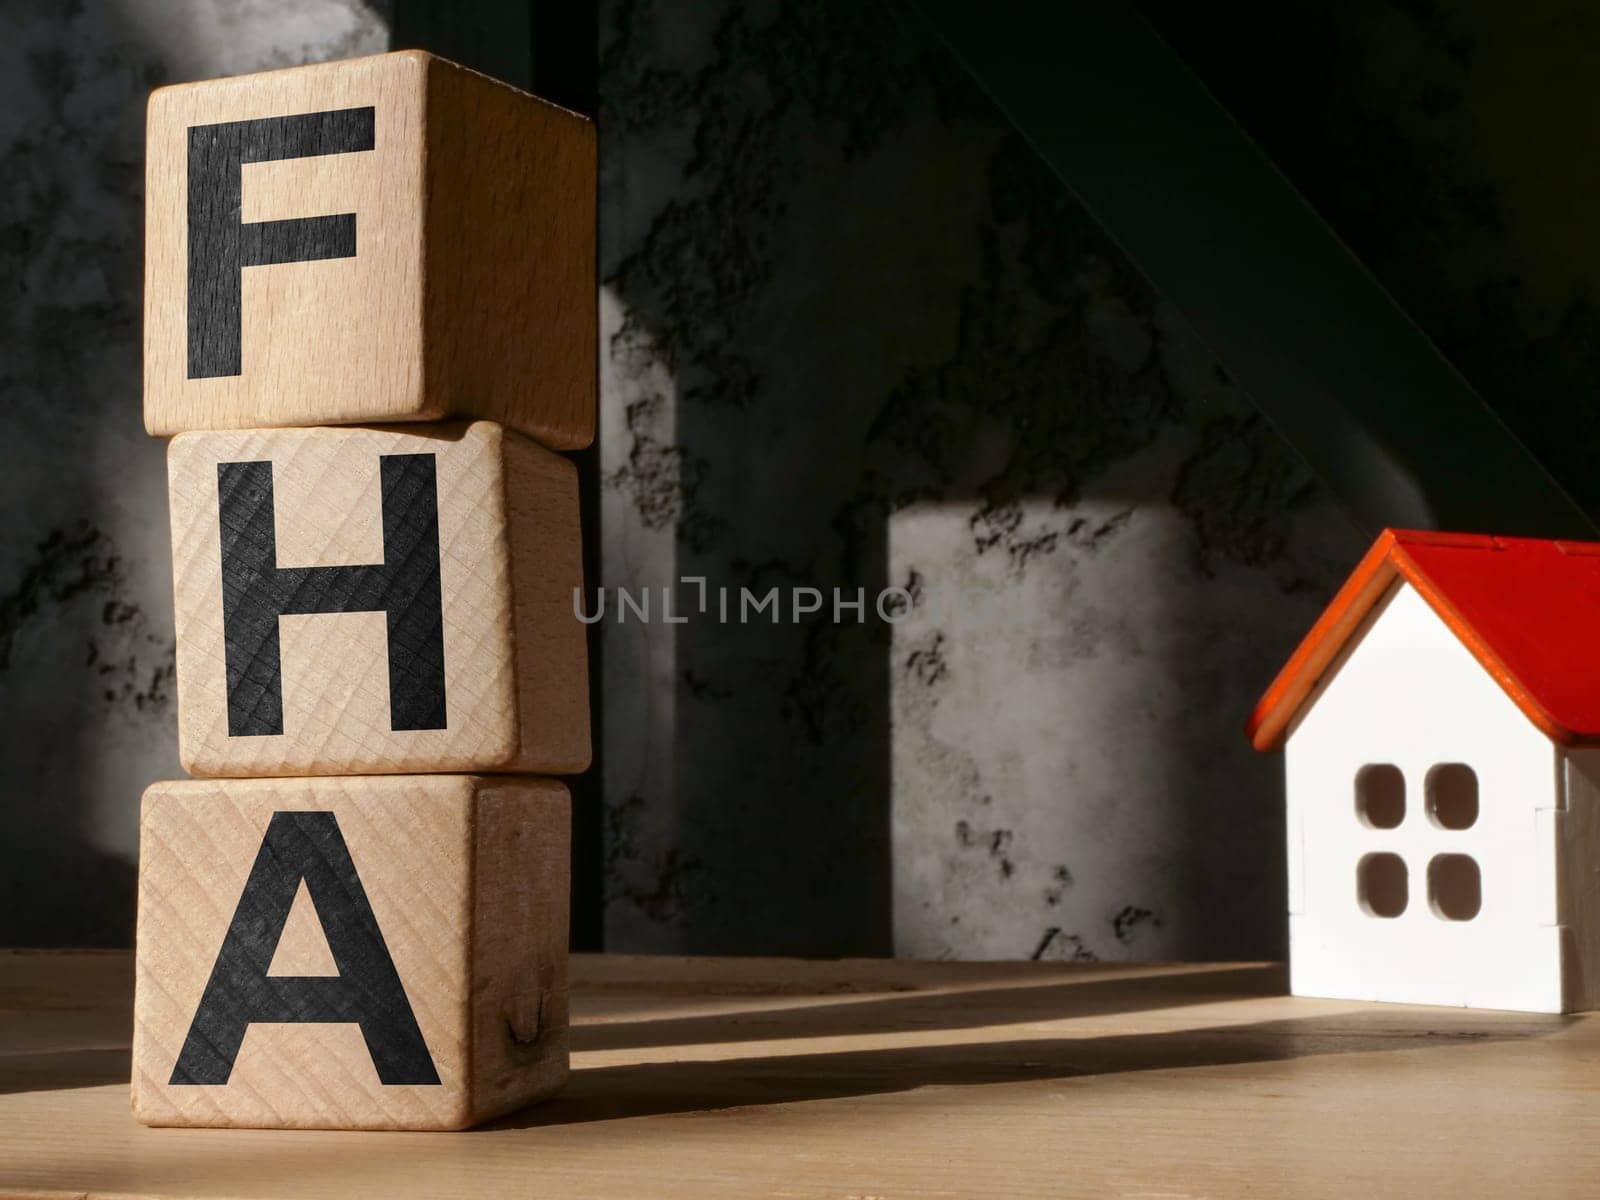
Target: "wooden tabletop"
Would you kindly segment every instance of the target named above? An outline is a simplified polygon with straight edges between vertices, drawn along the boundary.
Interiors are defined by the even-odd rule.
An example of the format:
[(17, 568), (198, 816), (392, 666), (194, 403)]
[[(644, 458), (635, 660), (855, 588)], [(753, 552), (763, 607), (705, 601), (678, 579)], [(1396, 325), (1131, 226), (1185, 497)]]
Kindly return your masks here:
[(1282, 968), (1258, 965), (1137, 966), (587, 957), (576, 960), (574, 1079), (561, 1097), (477, 1132), (439, 1134), (142, 1129), (128, 1114), (130, 959), (123, 954), (0, 953), (0, 1194), (181, 1197), (650, 1197), (1144, 1197), (1519, 1197), (1600, 1195), (1600, 1021), (1285, 998)]

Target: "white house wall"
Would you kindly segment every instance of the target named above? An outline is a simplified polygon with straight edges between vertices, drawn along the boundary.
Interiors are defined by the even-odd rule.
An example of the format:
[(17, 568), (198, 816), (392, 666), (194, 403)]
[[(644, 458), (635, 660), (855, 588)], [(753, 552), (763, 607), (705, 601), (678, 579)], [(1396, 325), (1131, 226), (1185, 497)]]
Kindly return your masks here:
[(1557, 836), (1560, 853), (1555, 901), (1560, 923), (1565, 927), (1564, 948), (1568, 956), (1568, 1009), (1591, 1009), (1600, 1006), (1600, 749), (1582, 749), (1563, 753), (1565, 793), (1563, 810), (1547, 814)]
[[(1547, 899), (1553, 889), (1555, 822), (1537, 812), (1557, 805), (1556, 752), (1416, 592), (1403, 582), (1391, 591), (1302, 714), (1288, 741), (1291, 981), (1296, 994), (1539, 1011), (1562, 1010), (1560, 935)], [(1425, 809), (1424, 779), (1432, 765), (1451, 762), (1467, 763), (1478, 776), (1479, 816), (1468, 830), (1445, 830), (1432, 823)], [(1470, 854), (1481, 871), (1482, 906), (1474, 920), (1452, 922), (1435, 914), (1428, 896), (1429, 861), (1438, 853)], [(1364, 854), (1388, 851), (1403, 857), (1408, 872), (1409, 904), (1395, 919), (1372, 916), (1357, 901), (1357, 864)], [(1405, 818), (1392, 830), (1367, 828), (1357, 815), (1354, 780), (1362, 765), (1391, 763), (1403, 772), (1406, 788)]]

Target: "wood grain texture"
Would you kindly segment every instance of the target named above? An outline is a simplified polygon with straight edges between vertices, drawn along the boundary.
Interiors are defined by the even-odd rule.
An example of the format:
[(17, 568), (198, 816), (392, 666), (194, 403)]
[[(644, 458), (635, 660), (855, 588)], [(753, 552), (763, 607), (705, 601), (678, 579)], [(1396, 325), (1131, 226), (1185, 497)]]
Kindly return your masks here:
[[(558, 449), (580, 448), (592, 441), (595, 418), (595, 135), (589, 120), (419, 50), (396, 53), (162, 88), (152, 94), (148, 112), (145, 343), (145, 424), (158, 437), (187, 430), (439, 420), (453, 415), (492, 418)], [(354, 255), (284, 262), (281, 246), (258, 251), (258, 264), (223, 270), (220, 287), (241, 276), (238, 373), (190, 377), (190, 130), (204, 125), (371, 108), (372, 149), (244, 161), (238, 217), (245, 225), (354, 214)], [(198, 201), (220, 192), (208, 173)], [(290, 224), (262, 234), (294, 235)]]
[(1282, 968), (1236, 964), (1182, 966), (573, 957), (573, 1078), (557, 1097), (468, 1135), (143, 1129), (127, 1117), (127, 960), (108, 955), (0, 955), (0, 1192), (58, 1195), (343, 1200), (397, 1197), (756, 1197), (1163, 1197), (1590, 1197), (1600, 1172), (1600, 1016), (1558, 1017), (1289, 998)]
[[(573, 589), (581, 584), (581, 551), (575, 469), (570, 462), (490, 422), (420, 426), (199, 432), (177, 436), (169, 450), (181, 761), (192, 775), (243, 777), (461, 771), (567, 774), (585, 770), (590, 758), (585, 630), (573, 613)], [(435, 471), (446, 720), (442, 728), (396, 728), (391, 692), (391, 639), (384, 612), (303, 611), (281, 616), (277, 622), (281, 733), (240, 736), (230, 718), (230, 622), (225, 615), (219, 463), (270, 462), (276, 567), (289, 570), (385, 563), (385, 527), (382, 467), (385, 456), (431, 455)], [(258, 653), (248, 665), (256, 676), (272, 656)]]
[[(565, 787), (547, 780), (449, 775), (288, 780), (187, 781), (152, 785), (143, 803), (132, 1097), (135, 1114), (145, 1124), (298, 1128), (456, 1129), (516, 1108), (559, 1089), (567, 1074), (567, 971), (569, 804)], [(216, 961), (274, 813), (333, 814), (439, 1080), (437, 1084), (384, 1084), (360, 1025), (328, 1022), (255, 1023), (248, 1026), (224, 1085), (172, 1082)], [(322, 922), (341, 919), (300, 892), (274, 956), (271, 975), (313, 976), (337, 934), (324, 935)]]

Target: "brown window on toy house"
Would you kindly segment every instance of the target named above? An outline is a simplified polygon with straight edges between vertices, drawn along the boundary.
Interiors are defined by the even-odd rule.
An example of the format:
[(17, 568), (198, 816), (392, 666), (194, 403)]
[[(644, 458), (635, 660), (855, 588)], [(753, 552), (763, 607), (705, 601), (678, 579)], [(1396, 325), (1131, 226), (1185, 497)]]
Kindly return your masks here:
[(1432, 767), (1427, 774), (1425, 782), (1425, 799), (1427, 812), (1434, 825), (1445, 830), (1465, 830), (1475, 824), (1479, 814), (1479, 798), (1478, 779), (1472, 768), (1462, 763), (1441, 763)]
[(1469, 921), (1476, 917), (1481, 909), (1482, 895), (1480, 870), (1475, 860), (1469, 856), (1461, 854), (1439, 854), (1432, 859), (1428, 868), (1428, 888), (1430, 905), (1436, 915), (1444, 919), (1454, 921)]
[(1359, 769), (1355, 778), (1355, 801), (1358, 818), (1369, 828), (1390, 829), (1398, 827), (1404, 819), (1406, 804), (1405, 778), (1399, 768), (1391, 764), (1368, 764)]
[(1357, 896), (1363, 911), (1372, 916), (1383, 918), (1397, 918), (1407, 909), (1409, 896), (1408, 873), (1404, 860), (1394, 853), (1368, 853), (1359, 862), (1357, 868)]

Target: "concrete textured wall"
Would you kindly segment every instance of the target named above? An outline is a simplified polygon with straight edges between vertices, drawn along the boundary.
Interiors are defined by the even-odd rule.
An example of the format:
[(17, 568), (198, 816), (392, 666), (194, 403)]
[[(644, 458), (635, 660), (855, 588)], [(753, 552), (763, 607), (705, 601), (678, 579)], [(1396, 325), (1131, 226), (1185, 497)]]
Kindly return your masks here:
[[(894, 627), (813, 617), (796, 624), (624, 623), (612, 616), (606, 630), (607, 945), (625, 949), (1093, 958), (1265, 955), (1282, 949), (1281, 765), (1250, 753), (1239, 729), (1256, 695), (1361, 549), (1361, 541), (1185, 327), (901, 6), (886, 3), (696, 4), (617, 0), (602, 9), (605, 582), (654, 589), (703, 575), (712, 587), (907, 588), (917, 600)], [(973, 619), (941, 613), (935, 597), (973, 596)]]
[(6, 290), (0, 348), (0, 534), (0, 829), (0, 945), (127, 945), (132, 937), (138, 798), (148, 781), (177, 774), (170, 573), (162, 446), (144, 436), (139, 412), (144, 98), (158, 84), (375, 51), (387, 43), (383, 15), (354, 0), (99, 0), (56, 4), (8, 0), (0, 4), (0, 174), (0, 277)]
[[(604, 662), (605, 930), (610, 949), (1101, 959), (1276, 954), (1283, 948), (1280, 764), (1247, 751), (1239, 727), (1255, 697), (1363, 545), (1175, 312), (1059, 186), (900, 2), (608, 0), (601, 5), (603, 580), (609, 587), (676, 586), (680, 612), (693, 604), (684, 576), (731, 588), (905, 589), (912, 601), (900, 621), (718, 624), (606, 621)], [(124, 944), (130, 935), (137, 796), (147, 780), (176, 772), (162, 452), (141, 434), (137, 399), (142, 95), (154, 84), (383, 49), (390, 9), (349, 0), (128, 0), (50, 5), (1, 0), (0, 140), (6, 171), (0, 239), (8, 301), (0, 331), (0, 496), (10, 517), (0, 539), (0, 944)], [(1492, 5), (1240, 6), (1239, 16), (1150, 1), (1158, 24), (1497, 406), (1523, 377), (1541, 381), (1513, 423), (1578, 492), (1591, 440), (1587, 235), (1553, 219), (1591, 192), (1590, 175), (1532, 170), (1506, 83), (1538, 37), (1510, 38)], [(1553, 45), (1587, 47), (1581, 10), (1538, 35)], [(1233, 52), (1258, 19), (1272, 53)]]

